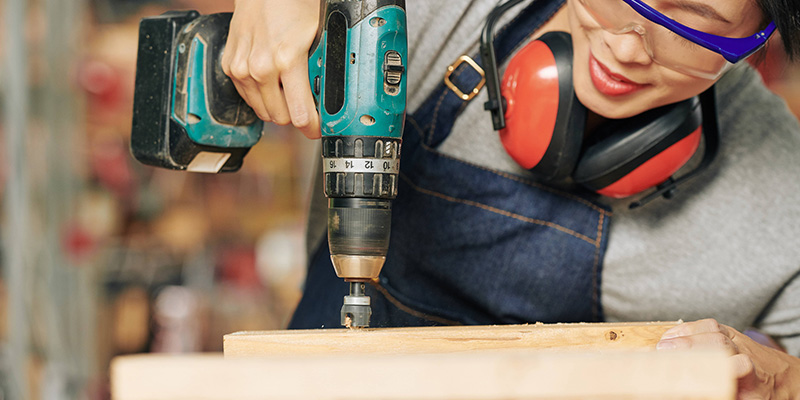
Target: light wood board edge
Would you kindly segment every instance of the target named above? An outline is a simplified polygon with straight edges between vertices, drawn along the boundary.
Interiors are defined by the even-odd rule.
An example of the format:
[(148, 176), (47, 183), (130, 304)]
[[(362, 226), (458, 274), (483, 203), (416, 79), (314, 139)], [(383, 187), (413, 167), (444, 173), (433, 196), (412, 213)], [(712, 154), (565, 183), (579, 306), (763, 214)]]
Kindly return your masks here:
[(330, 355), (258, 358), (224, 358), (220, 355), (170, 356), (146, 355), (118, 357), (111, 363), (112, 400), (128, 400), (311, 399), (317, 400), (352, 399), (408, 400), (413, 399), (483, 399), (643, 399), (732, 400), (735, 395), (735, 380), (731, 363), (725, 353), (700, 351), (690, 352), (619, 351), (601, 352), (545, 352), (522, 350), (493, 350), (468, 353), (383, 355), (367, 354), (355, 358)]
[(440, 353), (510, 348), (558, 349), (654, 349), (661, 335), (666, 331), (680, 322), (593, 323), (478, 326), (423, 327), (407, 328), (384, 328), (355, 330), (339, 329), (263, 331), (233, 333), (224, 336), (224, 353), (226, 357), (266, 356), (285, 354), (329, 354), (333, 353), (364, 354), (374, 353), (394, 354)]

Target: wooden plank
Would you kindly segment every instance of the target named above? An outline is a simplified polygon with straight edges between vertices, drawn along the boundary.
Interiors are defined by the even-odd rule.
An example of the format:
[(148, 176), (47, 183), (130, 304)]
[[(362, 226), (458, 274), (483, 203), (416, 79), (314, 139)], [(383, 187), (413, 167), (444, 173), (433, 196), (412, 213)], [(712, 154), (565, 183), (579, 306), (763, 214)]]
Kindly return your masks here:
[(430, 354), (363, 354), (353, 357), (337, 355), (274, 356), (265, 358), (231, 358), (218, 355), (172, 356), (145, 355), (120, 357), (113, 360), (111, 370), (112, 398), (116, 400), (139, 400), (298, 399), (331, 400), (336, 399), (431, 400), (446, 399), (481, 400), (508, 399), (642, 399), (731, 400), (735, 395), (735, 378), (727, 355), (719, 352), (660, 352), (648, 351), (546, 352), (527, 350), (490, 350), (465, 353)]
[(510, 348), (563, 349), (653, 349), (663, 333), (679, 322), (639, 322), (629, 323), (532, 324), (528, 325), (386, 328), (353, 330), (341, 329), (246, 332), (224, 335), (224, 354), (231, 357), (291, 354), (329, 354), (333, 353), (366, 354), (371, 353), (394, 354), (436, 353)]

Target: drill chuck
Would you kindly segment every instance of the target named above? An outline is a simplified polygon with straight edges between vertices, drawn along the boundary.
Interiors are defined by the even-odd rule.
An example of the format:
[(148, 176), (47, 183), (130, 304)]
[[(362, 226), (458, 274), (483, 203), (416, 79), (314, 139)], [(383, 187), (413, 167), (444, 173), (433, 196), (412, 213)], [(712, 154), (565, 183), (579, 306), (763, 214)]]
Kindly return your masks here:
[(367, 280), (377, 278), (388, 250), (391, 225), (391, 200), (396, 197), (399, 168), (401, 139), (396, 138), (359, 136), (322, 137), (324, 163), (325, 193), (328, 198), (328, 237), (332, 260), (338, 276), (347, 279)]
[(350, 295), (345, 296), (341, 314), (341, 324), (350, 327), (368, 327), (371, 313), (370, 300), (364, 293), (364, 282), (378, 278), (388, 251), (391, 227), (391, 201), (396, 197), (399, 168), (401, 139), (397, 138), (352, 136), (348, 137), (322, 137), (325, 186), (325, 193), (328, 198), (328, 237), (332, 263), (338, 276), (350, 282)]
[(329, 201), (328, 214), (328, 226), (329, 242), (333, 263), (339, 276), (346, 279), (372, 279), (377, 277), (383, 264), (389, 245), (391, 222), (391, 201), (383, 199), (353, 198), (333, 198)]

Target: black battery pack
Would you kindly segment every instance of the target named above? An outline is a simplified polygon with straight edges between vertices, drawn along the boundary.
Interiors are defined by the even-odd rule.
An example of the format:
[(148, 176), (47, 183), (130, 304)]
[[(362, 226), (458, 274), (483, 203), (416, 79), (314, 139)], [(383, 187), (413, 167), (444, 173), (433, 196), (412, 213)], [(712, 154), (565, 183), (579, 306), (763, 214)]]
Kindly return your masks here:
[[(185, 78), (187, 66), (180, 65), (189, 57), (179, 57), (185, 50), (186, 44), (181, 42), (194, 21), (202, 17), (197, 11), (171, 11), (158, 16), (141, 19), (139, 33), (131, 139), (131, 152), (140, 163), (170, 169), (206, 172), (231, 172), (239, 170), (250, 147), (230, 147), (202, 144), (192, 139), (187, 131), (187, 121), (178, 119), (173, 109), (186, 104), (186, 89), (175, 90), (185, 82), (175, 82)], [(203, 84), (210, 96), (203, 96), (210, 103), (206, 107), (211, 115), (220, 114), (222, 118), (212, 118), (215, 123), (244, 126), (260, 123), (252, 109), (243, 102), (229, 78), (222, 73), (219, 64), (219, 58), (227, 36), (230, 14), (217, 14), (212, 21), (221, 26), (210, 28), (214, 32), (220, 32), (209, 40), (210, 55)], [(223, 116), (230, 115), (232, 106), (237, 117), (232, 120)], [(215, 111), (221, 106), (228, 105), (227, 110)], [(193, 165), (207, 165), (201, 168), (192, 168)]]

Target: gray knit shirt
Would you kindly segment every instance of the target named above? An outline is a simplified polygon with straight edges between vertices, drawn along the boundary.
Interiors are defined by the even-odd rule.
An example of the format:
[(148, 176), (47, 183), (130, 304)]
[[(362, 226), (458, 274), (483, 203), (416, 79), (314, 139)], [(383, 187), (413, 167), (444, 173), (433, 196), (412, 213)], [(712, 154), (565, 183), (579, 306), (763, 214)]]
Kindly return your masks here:
[[(606, 201), (613, 209), (607, 252), (603, 264), (601, 300), (606, 319), (610, 321), (691, 320), (711, 318), (740, 330), (752, 327), (772, 336), (793, 355), (800, 356), (800, 127), (783, 101), (765, 88), (757, 72), (742, 63), (726, 74), (716, 86), (721, 137), (720, 152), (711, 169), (679, 189), (679, 194), (673, 200), (657, 200), (635, 211), (627, 208), (632, 199)], [(461, 54), (475, 54), (483, 19), (498, 1), (494, 0), (407, 0), (409, 43), (408, 80), (409, 111), (413, 112), (440, 82), (447, 67)], [(445, 154), (489, 168), (524, 175), (528, 174), (507, 155), (491, 125), (489, 114), (482, 109), (487, 93), (483, 89), (459, 117), (450, 136), (438, 149)], [(317, 183), (314, 197), (309, 233), (309, 245), (317, 244), (324, 234), (323, 200)], [(699, 155), (685, 168), (690, 168), (699, 161)]]

